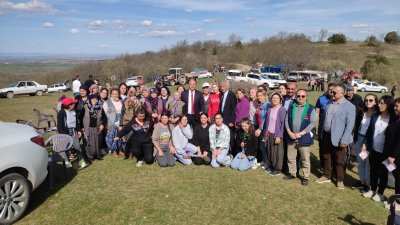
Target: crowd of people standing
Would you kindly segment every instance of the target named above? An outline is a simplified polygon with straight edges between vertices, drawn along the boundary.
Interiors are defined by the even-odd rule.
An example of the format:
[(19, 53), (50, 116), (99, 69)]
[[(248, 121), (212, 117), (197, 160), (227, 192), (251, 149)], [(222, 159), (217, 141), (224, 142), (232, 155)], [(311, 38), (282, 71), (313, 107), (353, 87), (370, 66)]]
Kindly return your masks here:
[[(210, 165), (215, 168), (228, 165), (233, 169), (244, 171), (260, 167), (271, 176), (277, 176), (285, 174), (284, 179), (288, 181), (300, 179), (302, 185), (309, 186), (311, 173), (310, 150), (316, 138), (319, 143), (319, 155), (322, 174), (315, 182), (320, 184), (329, 183), (334, 177), (338, 189), (345, 189), (344, 181), (346, 165), (352, 154), (356, 156), (358, 163), (359, 181), (351, 187), (359, 188), (363, 196), (378, 201), (385, 201), (384, 192), (387, 185), (388, 169), (382, 162), (400, 167), (400, 98), (395, 99), (391, 96), (385, 95), (379, 98), (374, 94), (368, 94), (363, 98), (355, 93), (353, 87), (342, 84), (328, 84), (328, 90), (319, 97), (315, 105), (308, 101), (308, 90), (298, 88), (296, 82), (280, 86), (277, 92), (271, 92), (264, 86), (253, 87), (248, 90), (239, 88), (233, 92), (228, 81), (215, 82), (210, 84), (206, 82), (201, 85), (202, 90), (196, 90), (197, 81), (193, 79), (189, 80), (188, 89), (181, 85), (172, 92), (168, 87), (152, 88), (141, 85), (138, 89), (121, 84), (117, 87), (109, 89), (99, 87), (97, 82), (91, 78), (82, 85), (78, 78), (72, 83), (74, 98), (59, 99), (61, 107), (58, 113), (57, 131), (74, 137), (74, 149), (71, 159), (79, 157), (82, 168), (93, 160), (100, 159), (109, 152), (114, 157), (136, 158), (138, 167), (156, 162), (162, 167), (173, 167), (177, 161), (185, 165)], [(400, 195), (400, 169), (395, 169), (393, 173), (395, 180), (395, 192)], [(83, 150), (79, 145), (79, 138), (83, 138), (86, 144)]]

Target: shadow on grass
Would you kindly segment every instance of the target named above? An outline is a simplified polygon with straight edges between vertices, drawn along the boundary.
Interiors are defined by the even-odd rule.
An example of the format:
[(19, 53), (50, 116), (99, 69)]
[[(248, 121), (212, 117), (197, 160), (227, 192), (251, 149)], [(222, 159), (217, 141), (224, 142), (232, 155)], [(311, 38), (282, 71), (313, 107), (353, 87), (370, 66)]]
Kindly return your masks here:
[[(311, 169), (311, 173), (317, 177), (318, 178), (322, 176), (323, 174), (319, 158), (313, 153), (310, 154)], [(346, 175), (346, 171), (351, 171), (357, 174), (357, 172), (353, 170), (355, 166), (350, 163), (346, 166), (345, 170), (345, 174), (344, 181), (345, 186), (353, 185), (353, 184), (358, 181), (352, 176)], [(334, 167), (332, 167), (332, 172), (331, 172), (333, 180), (336, 180), (336, 172)]]
[(338, 219), (339, 219), (349, 224), (354, 225), (375, 225), (372, 223), (364, 222), (356, 218), (354, 218), (356, 217), (350, 214), (348, 214), (343, 218), (338, 217)]
[(62, 163), (57, 163), (55, 167), (54, 189), (50, 189), (50, 180), (49, 173), (44, 182), (34, 191), (31, 194), (29, 205), (24, 215), (21, 219), (28, 215), (41, 205), (46, 199), (55, 194), (70, 182), (77, 175), (78, 171), (75, 164), (72, 168), (67, 168), (67, 177), (65, 177)]

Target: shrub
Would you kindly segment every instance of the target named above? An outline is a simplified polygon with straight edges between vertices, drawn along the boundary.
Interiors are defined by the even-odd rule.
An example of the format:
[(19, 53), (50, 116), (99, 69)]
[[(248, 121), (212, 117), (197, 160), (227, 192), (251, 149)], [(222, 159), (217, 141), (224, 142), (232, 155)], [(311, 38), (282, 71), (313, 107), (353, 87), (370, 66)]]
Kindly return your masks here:
[(328, 42), (332, 44), (342, 44), (346, 43), (346, 36), (344, 34), (336, 33), (337, 34), (333, 34), (328, 38)]
[(387, 33), (385, 37), (384, 36), (384, 41), (389, 44), (398, 44), (400, 43), (400, 39), (398, 35), (395, 31), (393, 31), (388, 33)]

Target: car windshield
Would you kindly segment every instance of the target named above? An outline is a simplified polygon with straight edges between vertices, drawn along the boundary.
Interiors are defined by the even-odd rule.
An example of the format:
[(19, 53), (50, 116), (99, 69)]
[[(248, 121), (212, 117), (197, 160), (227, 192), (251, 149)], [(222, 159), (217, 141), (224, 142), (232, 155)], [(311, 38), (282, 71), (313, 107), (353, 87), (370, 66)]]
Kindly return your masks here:
[(266, 75), (259, 75), (264, 79), (271, 79)]
[(240, 76), (240, 73), (236, 72), (228, 72), (228, 75), (231, 76)]
[(279, 80), (280, 80), (280, 77), (277, 75), (269, 75), (270, 79)]

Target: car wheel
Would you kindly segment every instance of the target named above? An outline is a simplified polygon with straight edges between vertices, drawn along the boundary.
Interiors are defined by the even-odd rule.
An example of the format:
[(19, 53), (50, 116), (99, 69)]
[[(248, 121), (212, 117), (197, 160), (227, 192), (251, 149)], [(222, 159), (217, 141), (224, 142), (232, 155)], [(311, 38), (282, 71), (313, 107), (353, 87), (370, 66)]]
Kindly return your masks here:
[(5, 176), (0, 179), (0, 224), (10, 224), (16, 221), (22, 216), (26, 209), (28, 205), (30, 197), (30, 188), (27, 181), (24, 177), (16, 173), (12, 173)]
[(174, 86), (175, 85), (175, 81), (174, 80), (169, 82), (170, 84), (170, 86)]
[(361, 92), (365, 92), (367, 90), (365, 88), (361, 88), (360, 90)]
[(36, 94), (38, 96), (42, 96), (43, 94), (43, 92), (41, 91), (37, 91)]
[(387, 90), (383, 89), (382, 88), (381, 93), (386, 93), (386, 91)]
[(13, 98), (13, 94), (14, 96), (13, 92), (7, 92), (6, 95), (6, 97), (10, 99)]

